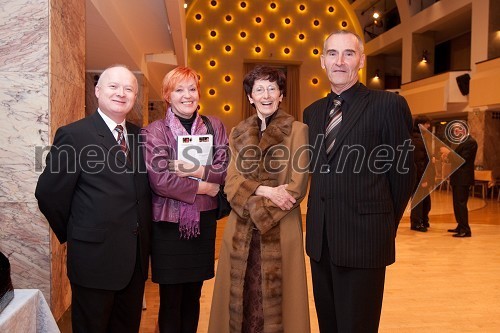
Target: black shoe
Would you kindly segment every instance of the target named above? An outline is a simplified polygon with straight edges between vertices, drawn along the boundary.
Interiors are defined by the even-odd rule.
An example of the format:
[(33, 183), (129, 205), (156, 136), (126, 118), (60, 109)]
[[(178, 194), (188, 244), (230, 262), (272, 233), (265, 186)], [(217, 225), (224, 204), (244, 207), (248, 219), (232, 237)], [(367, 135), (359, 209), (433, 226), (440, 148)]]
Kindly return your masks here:
[(457, 228), (453, 229), (449, 229), (446, 231), (453, 233), (459, 233), (459, 229)]
[(461, 232), (462, 233), (458, 233), (451, 236), (455, 237), (462, 238), (468, 237), (471, 237), (471, 233)]
[(422, 224), (417, 224), (419, 225), (412, 225), (410, 229), (416, 231), (423, 232), (427, 232), (427, 228)]
[(424, 222), (423, 225), (425, 228), (430, 228), (430, 226), (429, 222)]

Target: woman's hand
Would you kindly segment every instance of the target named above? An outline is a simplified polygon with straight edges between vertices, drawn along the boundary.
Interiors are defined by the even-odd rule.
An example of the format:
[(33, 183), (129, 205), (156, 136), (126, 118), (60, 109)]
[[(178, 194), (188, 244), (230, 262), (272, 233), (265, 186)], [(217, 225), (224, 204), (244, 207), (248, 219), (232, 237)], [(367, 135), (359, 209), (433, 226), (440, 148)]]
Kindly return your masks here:
[(273, 202), (278, 207), (283, 210), (290, 210), (296, 202), (296, 199), (286, 191), (288, 184), (283, 184), (285, 185), (280, 185), (276, 187), (271, 187), (262, 185), (257, 188), (255, 192), (256, 195), (263, 196), (267, 198)]
[(195, 165), (189, 162), (178, 160), (169, 160), (168, 167), (169, 171), (174, 173), (180, 177), (193, 177), (197, 178), (202, 179), (204, 174), (204, 166), (200, 165)]
[(220, 186), (219, 184), (206, 182), (205, 181), (201, 181), (200, 180), (198, 189), (197, 194), (203, 194), (208, 195), (212, 197), (215, 197), (217, 194), (219, 190)]

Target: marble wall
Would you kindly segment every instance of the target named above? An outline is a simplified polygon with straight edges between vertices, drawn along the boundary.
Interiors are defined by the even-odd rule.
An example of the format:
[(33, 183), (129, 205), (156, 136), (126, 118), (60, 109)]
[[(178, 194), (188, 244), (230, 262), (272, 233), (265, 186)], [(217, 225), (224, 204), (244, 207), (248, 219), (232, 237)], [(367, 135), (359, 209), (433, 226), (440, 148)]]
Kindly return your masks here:
[(471, 134), (478, 142), (478, 151), (476, 156), (475, 165), (488, 170), (493, 170), (493, 177), (499, 179), (500, 179), (500, 145), (497, 143), (500, 142), (500, 111), (494, 111), (488, 110), (484, 111), (474, 110), (468, 113), (468, 123)]
[(40, 288), (49, 302), (50, 300), (50, 242), (48, 226), (38, 209), (34, 194), (38, 174), (35, 169), (35, 147), (41, 147), (48, 144), (49, 104), (49, 36), (48, 32), (49, 20), (49, 1), (16, 0), (7, 2), (0, 2), (0, 39), (2, 43), (0, 47), (0, 103), (2, 107), (0, 114), (0, 175), (0, 250), (8, 257), (11, 264), (12, 281), (15, 288)]
[(49, 230), (48, 224), (38, 209), (34, 192), (45, 154), (44, 148), (50, 143), (57, 127), (80, 118), (84, 115), (84, 79), (85, 3), (78, 0), (14, 0), (0, 3), (0, 41), (0, 101), (2, 108), (0, 115), (0, 135), (2, 142), (0, 149), (0, 250), (10, 259), (13, 284), (15, 288), (40, 288), (50, 305), (57, 320), (69, 305), (69, 288), (65, 272), (65, 248), (59, 245)]

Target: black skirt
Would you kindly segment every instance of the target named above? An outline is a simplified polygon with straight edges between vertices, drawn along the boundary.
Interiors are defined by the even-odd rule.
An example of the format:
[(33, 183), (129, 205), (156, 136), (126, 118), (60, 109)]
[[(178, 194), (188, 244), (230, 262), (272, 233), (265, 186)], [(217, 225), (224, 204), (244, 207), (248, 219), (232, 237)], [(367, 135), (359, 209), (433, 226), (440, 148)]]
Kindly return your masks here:
[(160, 222), (153, 222), (152, 235), (152, 252), (151, 256), (152, 276), (152, 281), (161, 284), (174, 284), (203, 281), (214, 277), (215, 249), (216, 228), (217, 222), (215, 218), (215, 210), (200, 212), (200, 236), (188, 240), (180, 238), (179, 227), (178, 223)]

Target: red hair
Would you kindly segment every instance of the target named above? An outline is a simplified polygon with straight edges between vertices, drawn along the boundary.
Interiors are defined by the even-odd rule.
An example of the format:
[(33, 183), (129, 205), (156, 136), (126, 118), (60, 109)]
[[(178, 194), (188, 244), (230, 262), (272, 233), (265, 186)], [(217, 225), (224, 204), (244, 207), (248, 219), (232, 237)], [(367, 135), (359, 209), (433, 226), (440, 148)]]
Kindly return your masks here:
[(162, 86), (162, 95), (164, 99), (167, 104), (167, 108), (170, 104), (168, 100), (170, 95), (175, 88), (180, 82), (185, 81), (192, 79), (195, 81), (198, 93), (198, 97), (200, 98), (200, 87), (199, 78), (197, 72), (190, 68), (186, 67), (179, 66), (167, 73), (163, 79)]

